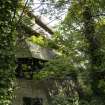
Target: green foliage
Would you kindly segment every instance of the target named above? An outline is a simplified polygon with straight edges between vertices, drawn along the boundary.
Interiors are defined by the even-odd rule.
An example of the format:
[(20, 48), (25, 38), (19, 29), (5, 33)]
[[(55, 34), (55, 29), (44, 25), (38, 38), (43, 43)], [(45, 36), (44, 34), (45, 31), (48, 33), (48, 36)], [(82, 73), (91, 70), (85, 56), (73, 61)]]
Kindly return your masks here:
[(63, 78), (66, 76), (64, 75), (70, 74), (70, 73), (75, 75), (75, 71), (71, 69), (73, 65), (69, 64), (72, 62), (70, 62), (70, 58), (62, 57), (64, 58), (59, 58), (52, 60), (49, 62), (45, 64), (45, 68), (41, 70), (41, 72), (34, 76), (39, 79), (48, 77)]
[(14, 46), (15, 35), (16, 33), (14, 31), (15, 27), (14, 29), (15, 21), (14, 23), (15, 18), (14, 20), (15, 15), (17, 2), (13, 0), (3, 0), (1, 1), (0, 2), (0, 13), (1, 11), (0, 18), (0, 105), (9, 105), (11, 104), (11, 100), (13, 97), (14, 84), (13, 82), (14, 78), (15, 64), (13, 63), (15, 63)]
[(41, 46), (45, 47), (47, 44), (45, 40), (46, 39), (41, 36), (32, 36), (27, 39), (27, 40), (32, 42), (33, 44), (37, 44)]
[(43, 47), (50, 48), (52, 48), (57, 49), (58, 47), (56, 43), (55, 45), (55, 41), (50, 39), (46, 39), (45, 37), (41, 36), (33, 36), (35, 35), (32, 36), (26, 39), (29, 41), (33, 43), (33, 44), (37, 44)]
[[(105, 68), (105, 40), (104, 21), (105, 19), (103, 15), (104, 15), (105, 7), (104, 8), (105, 3), (104, 0), (73, 0), (71, 3), (67, 16), (66, 16), (64, 21), (62, 22), (53, 39), (54, 44), (58, 45), (57, 46), (57, 50), (60, 54), (60, 56), (48, 62), (45, 67), (43, 71), (38, 74), (38, 77), (43, 78), (55, 77), (59, 78), (59, 77), (63, 78), (67, 75), (73, 76), (74, 73), (77, 79), (75, 80), (79, 83), (78, 85), (82, 90), (83, 94), (78, 92), (79, 96), (80, 94), (79, 101), (78, 105), (104, 105), (105, 103), (103, 97), (105, 97), (105, 92), (104, 94), (105, 88), (104, 77), (100, 76), (100, 72), (104, 73), (105, 71), (104, 66)], [(54, 105), (55, 103), (61, 105), (63, 104), (62, 100), (64, 99), (55, 99)], [(60, 4), (59, 7), (61, 6), (62, 8), (62, 4), (67, 0), (60, 0)], [(67, 104), (65, 100), (63, 105)], [(99, 79), (98, 75), (99, 76), (101, 77)]]
[(56, 96), (54, 97), (53, 98), (52, 105), (78, 105), (78, 97), (73, 98), (75, 97), (68, 97), (70, 98), (59, 96), (60, 97)]

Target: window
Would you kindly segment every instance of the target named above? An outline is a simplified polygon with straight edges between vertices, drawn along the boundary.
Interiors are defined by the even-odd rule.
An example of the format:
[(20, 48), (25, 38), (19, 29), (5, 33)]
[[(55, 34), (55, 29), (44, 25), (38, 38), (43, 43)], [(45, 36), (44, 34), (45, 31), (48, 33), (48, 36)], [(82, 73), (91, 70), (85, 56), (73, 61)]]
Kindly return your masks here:
[(42, 105), (42, 98), (34, 98), (28, 97), (24, 97), (23, 100), (23, 105)]

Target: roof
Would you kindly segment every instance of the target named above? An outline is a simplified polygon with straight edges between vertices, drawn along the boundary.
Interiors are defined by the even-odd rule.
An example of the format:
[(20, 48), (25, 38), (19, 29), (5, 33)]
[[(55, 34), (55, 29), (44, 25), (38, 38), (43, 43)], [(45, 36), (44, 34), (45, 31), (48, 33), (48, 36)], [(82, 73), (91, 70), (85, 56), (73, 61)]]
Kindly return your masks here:
[[(18, 28), (17, 26), (17, 30), (19, 34), (17, 44), (16, 42), (16, 47), (15, 54), (16, 58), (33, 58), (31, 57), (40, 59), (45, 60), (47, 60), (52, 59), (55, 55), (53, 50), (52, 49), (44, 48), (38, 45), (34, 44), (31, 42), (27, 41), (23, 39), (23, 41), (21, 38), (25, 37), (25, 38), (29, 37), (33, 35), (38, 36), (42, 35), (36, 31), (38, 30), (31, 29), (33, 28), (31, 27), (30, 27), (20, 22), (21, 24)], [(40, 27), (50, 34), (54, 34), (54, 32), (43, 22), (36, 16), (31, 12), (27, 9), (25, 10), (28, 16), (35, 19), (35, 24), (39, 25)], [(20, 30), (21, 27), (22, 33)]]
[(16, 58), (30, 58), (31, 57), (40, 59), (44, 60), (48, 60), (52, 59), (55, 55), (54, 51), (52, 49), (44, 48), (36, 44), (34, 44), (31, 42), (25, 40), (23, 41), (22, 41), (16, 45)]

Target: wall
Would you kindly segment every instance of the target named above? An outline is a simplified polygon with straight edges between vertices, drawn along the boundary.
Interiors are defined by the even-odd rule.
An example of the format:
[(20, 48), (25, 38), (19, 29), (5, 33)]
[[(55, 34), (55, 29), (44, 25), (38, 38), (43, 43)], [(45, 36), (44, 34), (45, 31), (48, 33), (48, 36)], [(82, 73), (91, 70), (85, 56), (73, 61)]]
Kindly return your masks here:
[(13, 100), (13, 105), (23, 105), (23, 97), (29, 97), (36, 98), (34, 97), (38, 98), (42, 98), (43, 100), (43, 105), (47, 105), (48, 104), (47, 101), (46, 94), (43, 88), (43, 86), (42, 82), (35, 80), (25, 80), (21, 79), (16, 81), (17, 85), (17, 88), (15, 92), (15, 98)]

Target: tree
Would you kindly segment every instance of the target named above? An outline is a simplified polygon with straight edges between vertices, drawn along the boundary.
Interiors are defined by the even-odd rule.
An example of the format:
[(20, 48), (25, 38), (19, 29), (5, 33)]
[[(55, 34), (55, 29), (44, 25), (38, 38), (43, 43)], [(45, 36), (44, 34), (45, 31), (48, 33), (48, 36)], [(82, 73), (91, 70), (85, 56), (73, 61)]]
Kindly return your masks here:
[[(78, 84), (79, 90), (83, 90), (81, 92), (77, 90), (77, 91), (79, 95), (80, 102), (78, 104), (80, 103), (80, 105), (84, 103), (83, 100), (88, 102), (86, 103), (88, 104), (92, 104), (94, 103), (95, 105), (99, 104), (100, 105), (105, 103), (103, 97), (105, 97), (104, 89), (105, 91), (104, 84), (105, 84), (104, 79), (104, 71), (105, 73), (104, 66), (105, 66), (104, 61), (105, 55), (104, 44), (104, 19), (105, 21), (104, 16), (105, 9), (103, 0), (100, 1), (96, 0), (72, 0), (69, 8), (68, 13), (57, 32), (54, 37), (55, 42), (58, 47), (58, 51), (59, 51), (61, 55), (57, 58), (48, 62), (48, 63), (44, 70), (40, 74), (39, 72), (39, 76), (45, 76), (51, 77), (49, 76), (58, 77), (63, 77), (68, 75), (73, 76), (72, 72), (76, 74), (76, 81)], [(58, 0), (58, 4), (59, 3), (64, 6), (65, 4), (71, 2), (68, 0), (68, 2), (65, 0)]]
[(15, 39), (15, 18), (17, 3), (17, 1), (13, 0), (3, 0), (5, 1), (0, 1), (0, 12), (1, 10), (0, 19), (0, 28), (1, 26), (0, 31), (0, 105), (9, 105), (11, 102), (11, 100), (13, 96), (13, 90), (14, 82), (13, 84), (14, 77), (15, 61), (14, 47)]

